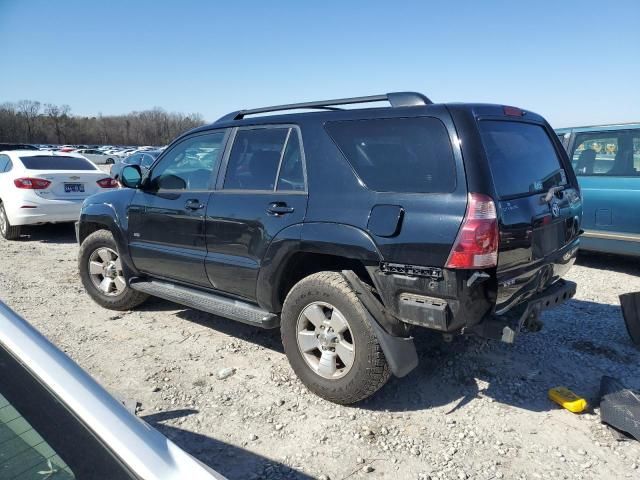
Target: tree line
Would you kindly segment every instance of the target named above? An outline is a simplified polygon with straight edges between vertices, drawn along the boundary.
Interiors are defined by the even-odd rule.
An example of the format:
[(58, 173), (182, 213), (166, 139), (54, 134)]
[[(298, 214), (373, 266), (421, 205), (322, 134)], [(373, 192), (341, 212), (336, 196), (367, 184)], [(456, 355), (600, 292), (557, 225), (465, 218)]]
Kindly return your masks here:
[(31, 100), (22, 100), (17, 102), (0, 104), (0, 142), (45, 144), (120, 145), (165, 145), (177, 136), (185, 131), (205, 123), (201, 115), (194, 113), (188, 115), (167, 111), (158, 107), (143, 111), (135, 111), (124, 115), (96, 116), (92, 117), (72, 115), (69, 105), (44, 104)]

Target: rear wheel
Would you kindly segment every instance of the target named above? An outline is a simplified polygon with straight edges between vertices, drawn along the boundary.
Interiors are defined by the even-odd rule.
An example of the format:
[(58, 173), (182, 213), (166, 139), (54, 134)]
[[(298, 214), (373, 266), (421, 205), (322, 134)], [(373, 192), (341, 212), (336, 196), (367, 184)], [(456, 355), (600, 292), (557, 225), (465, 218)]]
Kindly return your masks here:
[(115, 310), (128, 310), (139, 305), (149, 297), (145, 294), (134, 290), (129, 287), (125, 278), (121, 261), (114, 238), (111, 232), (106, 230), (99, 230), (88, 236), (82, 243), (79, 254), (79, 270), (82, 283), (90, 297), (102, 307)]
[(12, 226), (10, 223), (5, 210), (4, 205), (0, 202), (0, 235), (7, 240), (16, 240), (20, 238), (22, 231), (21, 226)]
[(108, 164), (112, 164), (116, 163), (114, 161), (114, 159), (110, 158), (108, 158), (105, 163)]
[(321, 272), (305, 278), (295, 285), (286, 297), (281, 317), (281, 331), (284, 348), (292, 368), (308, 389), (324, 399), (341, 404), (351, 404), (371, 396), (386, 383), (390, 376), (390, 370), (380, 346), (370, 324), (364, 307), (342, 274), (335, 272)]

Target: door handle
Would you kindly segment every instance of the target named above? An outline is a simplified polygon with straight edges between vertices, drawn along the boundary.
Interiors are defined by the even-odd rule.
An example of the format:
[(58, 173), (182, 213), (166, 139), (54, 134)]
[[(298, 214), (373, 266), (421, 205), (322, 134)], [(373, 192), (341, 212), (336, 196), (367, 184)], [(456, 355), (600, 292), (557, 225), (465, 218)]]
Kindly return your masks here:
[(202, 209), (206, 206), (203, 203), (196, 199), (191, 199), (186, 201), (185, 208), (189, 210), (197, 210)]
[(267, 212), (272, 215), (277, 215), (275, 216), (291, 213), (294, 211), (294, 207), (290, 207), (284, 202), (275, 202), (268, 205)]

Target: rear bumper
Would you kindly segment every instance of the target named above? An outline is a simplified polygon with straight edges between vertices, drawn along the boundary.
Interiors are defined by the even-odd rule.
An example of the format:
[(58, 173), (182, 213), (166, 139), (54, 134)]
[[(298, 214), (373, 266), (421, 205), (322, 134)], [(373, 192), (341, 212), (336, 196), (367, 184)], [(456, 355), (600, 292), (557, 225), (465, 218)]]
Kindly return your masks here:
[(47, 223), (54, 223), (73, 222), (78, 220), (84, 198), (78, 200), (48, 200), (36, 202), (34, 201), (23, 201), (7, 210), (7, 215), (11, 224), (15, 226), (22, 225), (31, 225)]
[(527, 321), (532, 318), (537, 319), (543, 311), (560, 305), (575, 296), (577, 286), (575, 282), (560, 279), (546, 289), (512, 310), (506, 315), (490, 315), (480, 323), (471, 327), (463, 329), (462, 333), (473, 334), (486, 338), (498, 340), (508, 343), (513, 343), (517, 334), (525, 327)]

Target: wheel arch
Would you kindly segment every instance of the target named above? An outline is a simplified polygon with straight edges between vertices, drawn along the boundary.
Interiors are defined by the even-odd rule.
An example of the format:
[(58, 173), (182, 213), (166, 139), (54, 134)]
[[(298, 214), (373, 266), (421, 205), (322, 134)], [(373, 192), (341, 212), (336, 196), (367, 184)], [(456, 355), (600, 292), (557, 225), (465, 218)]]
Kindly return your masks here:
[(366, 267), (379, 265), (382, 257), (373, 239), (365, 231), (352, 226), (340, 224), (318, 222), (294, 225), (280, 232), (272, 242), (263, 260), (259, 274), (256, 292), (259, 305), (272, 312), (280, 312), (287, 294), (296, 283), (307, 276), (322, 271), (333, 271), (352, 270), (366, 283), (374, 285)]

